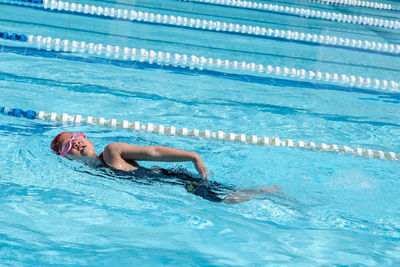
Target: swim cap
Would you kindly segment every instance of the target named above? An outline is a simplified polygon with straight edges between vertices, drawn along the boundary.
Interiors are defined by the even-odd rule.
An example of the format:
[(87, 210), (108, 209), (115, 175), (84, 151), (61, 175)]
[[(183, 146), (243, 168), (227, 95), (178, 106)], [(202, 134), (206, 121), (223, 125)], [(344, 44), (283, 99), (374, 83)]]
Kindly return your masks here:
[(55, 153), (58, 155), (60, 155), (59, 150), (59, 142), (58, 144), (60, 136), (64, 133), (65, 133), (67, 132), (63, 132), (59, 134), (52, 140), (52, 141), (50, 145), (50, 147), (54, 152)]

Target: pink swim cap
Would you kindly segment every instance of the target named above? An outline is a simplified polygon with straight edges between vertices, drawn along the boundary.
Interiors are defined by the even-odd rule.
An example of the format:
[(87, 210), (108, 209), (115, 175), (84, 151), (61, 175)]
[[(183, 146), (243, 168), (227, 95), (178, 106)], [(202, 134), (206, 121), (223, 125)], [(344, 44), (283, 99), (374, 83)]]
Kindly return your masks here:
[(59, 150), (59, 142), (58, 144), (60, 136), (64, 133), (65, 133), (67, 132), (63, 132), (59, 134), (52, 140), (52, 141), (50, 145), (50, 147), (54, 152), (55, 153), (58, 155), (60, 155)]

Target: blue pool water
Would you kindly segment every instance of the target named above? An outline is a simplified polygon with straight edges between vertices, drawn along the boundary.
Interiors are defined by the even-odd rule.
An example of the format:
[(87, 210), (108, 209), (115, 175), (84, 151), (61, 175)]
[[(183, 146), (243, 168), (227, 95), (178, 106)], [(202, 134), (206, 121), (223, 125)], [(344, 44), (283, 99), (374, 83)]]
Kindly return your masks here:
[[(0, 263), (6, 266), (32, 265), (149, 266), (169, 265), (175, 266), (356, 265), (397, 265), (400, 261), (399, 162), (282, 147), (266, 147), (151, 134), (86, 125), (77, 126), (0, 115)], [(366, 89), (284, 77), (231, 72), (222, 69), (201, 71), (152, 64), (103, 59), (75, 54), (40, 50), (7, 40), (0, 40), (0, 106), (106, 118), (211, 130), (308, 141), (400, 153), (400, 94), (371, 88)], [(288, 41), (141, 23), (137, 23), (46, 11), (1, 3), (0, 31), (46, 36), (57, 38), (165, 51), (169, 52), (290, 67), (398, 81), (399, 56)], [(110, 142), (125, 142), (137, 145), (162, 145), (195, 151), (201, 155), (214, 181), (243, 188), (261, 185), (276, 185), (282, 188), (279, 194), (268, 195), (265, 199), (233, 205), (210, 202), (187, 192), (183, 187), (160, 183), (148, 185), (116, 178), (84, 165), (56, 157), (48, 147), (54, 135), (66, 130), (86, 133), (99, 153)], [(275, 13), (168, 0), (164, 1), (117, 1), (79, 1), (84, 4), (119, 7), (157, 13), (185, 16), (349, 38), (399, 44), (398, 30), (302, 18)], [(305, 1), (270, 1), (277, 4), (393, 19), (398, 19), (399, 12), (347, 6), (336, 7)], [(195, 174), (195, 170), (190, 163), (147, 163), (143, 166), (182, 167)]]

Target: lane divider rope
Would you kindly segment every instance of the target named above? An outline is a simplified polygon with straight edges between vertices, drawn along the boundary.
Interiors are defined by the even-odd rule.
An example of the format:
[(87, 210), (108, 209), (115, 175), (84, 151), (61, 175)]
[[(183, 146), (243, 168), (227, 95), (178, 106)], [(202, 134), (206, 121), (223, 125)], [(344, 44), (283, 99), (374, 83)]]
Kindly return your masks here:
[(97, 6), (92, 6), (60, 1), (53, 1), (44, 0), (43, 4), (39, 4), (17, 0), (0, 0), (0, 2), (3, 2), (41, 8), (52, 11), (52, 10), (105, 18), (110, 18), (127, 21), (143, 22), (155, 24), (181, 27), (208, 31), (232, 33), (246, 35), (291, 41), (295, 41), (303, 43), (324, 46), (331, 46), (346, 49), (355, 49), (365, 51), (372, 51), (396, 56), (400, 55), (400, 44), (392, 44), (365, 40), (345, 38), (338, 36), (316, 34), (287, 30), (267, 28), (258, 26), (229, 23), (218, 21), (199, 19), (170, 15), (165, 15), (139, 11), (123, 9), (119, 9)]
[(341, 13), (316, 10), (310, 9), (285, 6), (258, 2), (235, 0), (182, 0), (187, 2), (202, 3), (241, 8), (260, 10), (292, 15), (301, 17), (318, 19), (327, 20), (335, 22), (365, 25), (384, 28), (393, 29), (397, 30), (400, 29), (400, 21), (396, 20), (390, 20), (373, 17), (361, 16), (347, 14)]
[(122, 60), (146, 62), (151, 64), (155, 63), (159, 65), (171, 65), (175, 67), (187, 67), (200, 70), (212, 68), (236, 71), (240, 71), (279, 76), (328, 82), (335, 84), (340, 84), (352, 87), (378, 89), (383, 91), (396, 92), (400, 92), (400, 82), (375, 79), (367, 77), (333, 73), (330, 73), (285, 67), (258, 64), (242, 61), (207, 58), (203, 56), (190, 55), (175, 53), (172, 54), (168, 52), (132, 48), (98, 44), (67, 40), (63, 40), (56, 38), (28, 35), (25, 42), (33, 44), (38, 50), (43, 48), (49, 51), (58, 51), (85, 54)]
[(91, 116), (85, 118), (81, 115), (77, 115), (71, 116), (67, 114), (47, 113), (43, 111), (37, 112), (31, 110), (25, 111), (18, 109), (14, 109), (6, 107), (0, 107), (0, 113), (11, 116), (20, 117), (24, 117), (30, 119), (38, 119), (47, 121), (58, 122), (65, 124), (85, 125), (104, 126), (114, 128), (119, 128), (149, 133), (173, 136), (180, 136), (211, 140), (235, 142), (243, 144), (249, 144), (263, 146), (286, 147), (298, 148), (321, 152), (333, 152), (341, 154), (353, 155), (362, 157), (394, 161), (400, 161), (400, 155), (393, 152), (386, 152), (379, 150), (375, 151), (370, 149), (356, 148), (351, 148), (347, 146), (330, 145), (323, 143), (316, 145), (315, 142), (294, 141), (290, 139), (282, 140), (278, 137), (271, 138), (267, 137), (258, 137), (254, 135), (248, 136), (244, 134), (226, 133), (222, 131), (213, 132), (209, 130), (201, 131), (197, 129), (177, 128), (173, 126), (156, 125), (151, 123), (130, 122), (126, 120), (119, 122), (115, 119), (95, 118)]
[(400, 9), (400, 7), (389, 4), (376, 2), (367, 1), (353, 0), (313, 0), (312, 2), (316, 3), (332, 5), (344, 5), (360, 7), (364, 7), (376, 9), (385, 10), (394, 10), (396, 11)]
[(38, 49), (45, 49), (48, 51), (56, 51), (86, 54), (93, 56), (104, 57), (121, 60), (147, 62), (151, 64), (166, 65), (171, 65), (175, 67), (179, 67), (202, 70), (205, 69), (220, 69), (234, 71), (248, 72), (263, 75), (275, 75), (279, 77), (313, 80), (319, 82), (325, 82), (359, 88), (375, 89), (390, 92), (400, 92), (400, 82), (375, 79), (367, 77), (335, 73), (331, 73), (286, 67), (257, 64), (253, 62), (238, 61), (234, 60), (207, 58), (203, 56), (190, 55), (142, 49), (106, 45), (67, 40), (63, 40), (56, 38), (28, 35), (26, 42), (34, 46)]

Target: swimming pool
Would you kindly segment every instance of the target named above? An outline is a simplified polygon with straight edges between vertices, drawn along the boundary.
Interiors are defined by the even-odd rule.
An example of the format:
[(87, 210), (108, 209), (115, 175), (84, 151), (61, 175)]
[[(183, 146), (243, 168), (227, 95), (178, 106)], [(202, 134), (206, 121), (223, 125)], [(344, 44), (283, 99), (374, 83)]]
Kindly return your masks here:
[[(261, 1), (267, 8), (257, 10), (248, 6), (228, 6), (221, 3), (167, 1), (80, 1), (83, 11), (88, 4), (87, 14), (65, 11), (65, 3), (54, 2), (45, 10), (37, 3), (1, 1), (1, 32), (27, 35), (26, 42), (0, 38), (1, 106), (39, 112), (88, 116), (163, 126), (198, 130), (202, 133), (234, 132), (237, 143), (210, 138), (192, 138), (118, 128), (27, 119), (0, 115), (1, 239), (0, 261), (6, 265), (176, 265), (189, 266), (338, 265), (394, 265), (400, 261), (398, 245), (400, 233), (399, 206), (398, 161), (361, 157), (352, 153), (319, 151), (319, 143), (378, 151), (400, 153), (399, 110), (399, 29), (394, 28), (400, 11), (349, 5), (330, 5), (308, 1)], [(118, 141), (141, 145), (159, 144), (198, 152), (204, 160), (215, 181), (240, 187), (275, 185), (282, 187), (281, 194), (268, 196), (263, 200), (231, 205), (210, 202), (187, 192), (183, 187), (161, 184), (145, 185), (104, 175), (86, 166), (58, 158), (49, 150), (49, 143), (56, 134), (66, 130), (84, 132), (93, 141), (98, 153), (110, 142)], [(269, 137), (273, 140), (293, 140), (294, 146), (250, 145), (252, 136)], [(339, 13), (356, 15), (355, 23), (338, 22)], [(307, 9), (326, 18), (335, 16), (336, 20), (306, 17)], [(316, 148), (303, 149), (297, 145), (299, 141), (316, 143)], [(113, 18), (104, 15), (105, 7), (115, 8)], [(194, 173), (193, 166), (183, 163), (178, 165)], [(359, 17), (378, 18), (376, 26), (372, 18), (357, 23)], [(132, 9), (137, 11), (135, 19), (130, 19)], [(85, 42), (84, 52), (80, 54), (81, 42)], [(396, 1), (379, 1), (394, 6)], [(123, 19), (125, 9), (129, 10), (127, 19)], [(129, 54), (124, 55), (124, 47), (130, 48)], [(174, 164), (156, 164), (168, 168)], [(104, 47), (99, 56), (99, 43)], [(240, 134), (247, 135), (243, 143)]]

